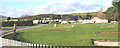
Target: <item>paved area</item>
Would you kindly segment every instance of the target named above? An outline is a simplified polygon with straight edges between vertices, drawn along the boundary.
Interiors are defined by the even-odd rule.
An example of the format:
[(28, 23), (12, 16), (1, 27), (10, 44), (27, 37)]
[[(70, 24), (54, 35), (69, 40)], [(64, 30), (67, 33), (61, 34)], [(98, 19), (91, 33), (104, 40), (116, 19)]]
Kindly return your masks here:
[[(20, 31), (33, 28), (44, 26), (49, 24), (40, 24), (40, 25), (27, 27), (26, 28), (22, 28), (16, 29), (17, 32)], [(0, 35), (0, 37), (2, 37), (9, 34), (13, 33), (13, 30), (1, 30)]]

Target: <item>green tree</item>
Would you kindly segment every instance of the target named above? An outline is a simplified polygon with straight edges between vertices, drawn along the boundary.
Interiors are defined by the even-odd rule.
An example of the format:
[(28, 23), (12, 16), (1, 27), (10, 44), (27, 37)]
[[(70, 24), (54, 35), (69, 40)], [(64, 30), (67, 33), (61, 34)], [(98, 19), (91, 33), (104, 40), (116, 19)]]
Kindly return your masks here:
[(120, 1), (118, 2), (114, 2), (112, 3), (113, 7), (107, 9), (106, 13), (105, 11), (106, 15), (106, 19), (110, 20), (109, 21), (113, 20), (120, 21), (120, 13), (119, 15), (120, 11)]
[(112, 6), (110, 9), (109, 7), (105, 13), (106, 13), (106, 19), (111, 20), (116, 20), (117, 19), (116, 15), (117, 16), (116, 12), (113, 8)]
[(11, 17), (9, 17), (8, 16), (7, 21), (11, 20)]
[(117, 20), (120, 21), (120, 1), (118, 2), (114, 2), (113, 0), (112, 6), (113, 4), (113, 9), (117, 12), (118, 16)]

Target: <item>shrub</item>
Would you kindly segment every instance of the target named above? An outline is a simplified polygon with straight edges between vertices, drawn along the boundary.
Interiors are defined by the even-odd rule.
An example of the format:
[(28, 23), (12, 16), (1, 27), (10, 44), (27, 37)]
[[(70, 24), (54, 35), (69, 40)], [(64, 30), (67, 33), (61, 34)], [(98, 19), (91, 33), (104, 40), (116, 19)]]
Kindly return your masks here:
[(59, 24), (61, 23), (57, 21), (55, 22), (51, 22), (48, 24)]
[(8, 26), (14, 26), (12, 25), (17, 24), (17, 26), (29, 26), (33, 25), (33, 22), (31, 21), (10, 21), (8, 22), (2, 22), (2, 25), (3, 27)]

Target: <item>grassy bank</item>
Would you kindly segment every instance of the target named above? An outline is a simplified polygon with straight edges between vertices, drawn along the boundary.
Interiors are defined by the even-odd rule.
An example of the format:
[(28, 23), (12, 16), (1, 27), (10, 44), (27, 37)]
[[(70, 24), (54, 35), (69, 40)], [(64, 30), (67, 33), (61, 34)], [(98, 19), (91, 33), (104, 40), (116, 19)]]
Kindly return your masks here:
[(92, 42), (93, 38), (95, 40), (118, 40), (118, 34), (115, 32), (118, 32), (118, 23), (106, 23), (102, 24), (75, 24), (73, 28), (72, 25), (73, 24), (58, 24), (57, 27), (53, 27), (53, 24), (41, 27), (39, 27), (35, 28), (22, 31), (21, 31), (17, 34), (20, 34), (16, 36), (13, 34), (5, 36), (5, 38), (13, 39), (18, 40), (25, 41), (33, 43), (42, 44), (50, 45), (65, 46), (94, 46)]

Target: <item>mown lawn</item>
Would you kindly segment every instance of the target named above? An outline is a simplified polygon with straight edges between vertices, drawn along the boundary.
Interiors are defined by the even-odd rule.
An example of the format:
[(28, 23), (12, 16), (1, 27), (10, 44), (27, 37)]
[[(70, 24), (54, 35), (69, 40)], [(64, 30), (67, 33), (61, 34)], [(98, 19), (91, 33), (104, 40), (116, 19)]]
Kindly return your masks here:
[(118, 23), (106, 23), (102, 24), (77, 24), (73, 27), (72, 28), (72, 24), (59, 24), (58, 27), (53, 27), (52, 23), (51, 25), (49, 25), (41, 27), (39, 27), (35, 28), (22, 31), (21, 31), (15, 35), (16, 34), (11, 34), (4, 37), (6, 38), (13, 39), (27, 42), (41, 44), (51, 45), (64, 46), (94, 46), (92, 42), (92, 39), (97, 40), (118, 40), (118, 34), (106, 34), (108, 33), (104, 34), (99, 34), (102, 32), (107, 32), (111, 33), (114, 32), (118, 32)]
[[(12, 26), (8, 26), (10, 27), (2, 27), (2, 29), (14, 29), (14, 27)], [(29, 26), (17, 26), (17, 28), (24, 28)]]

